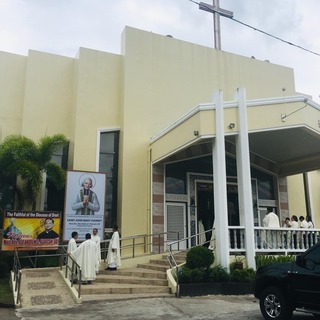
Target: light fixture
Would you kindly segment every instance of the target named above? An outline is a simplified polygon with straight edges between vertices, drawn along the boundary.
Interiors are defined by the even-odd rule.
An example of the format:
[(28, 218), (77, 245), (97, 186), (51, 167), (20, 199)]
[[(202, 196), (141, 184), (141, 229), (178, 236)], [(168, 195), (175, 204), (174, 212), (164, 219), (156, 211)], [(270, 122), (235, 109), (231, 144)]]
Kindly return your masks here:
[(199, 136), (199, 131), (195, 130), (194, 132), (194, 136)]
[(230, 123), (228, 127), (230, 128), (228, 129), (234, 129), (235, 127), (235, 123)]

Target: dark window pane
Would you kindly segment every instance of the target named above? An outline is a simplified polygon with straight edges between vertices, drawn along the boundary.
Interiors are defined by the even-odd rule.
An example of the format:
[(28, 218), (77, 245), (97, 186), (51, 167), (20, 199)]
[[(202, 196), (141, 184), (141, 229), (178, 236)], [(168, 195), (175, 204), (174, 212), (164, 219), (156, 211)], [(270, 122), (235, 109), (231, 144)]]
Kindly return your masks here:
[(111, 228), (115, 224), (117, 224), (117, 193), (118, 171), (118, 161), (119, 139), (119, 134), (118, 130), (113, 132), (102, 132), (100, 135), (100, 143), (99, 166), (99, 171), (107, 174), (106, 201), (106, 205), (105, 228)]

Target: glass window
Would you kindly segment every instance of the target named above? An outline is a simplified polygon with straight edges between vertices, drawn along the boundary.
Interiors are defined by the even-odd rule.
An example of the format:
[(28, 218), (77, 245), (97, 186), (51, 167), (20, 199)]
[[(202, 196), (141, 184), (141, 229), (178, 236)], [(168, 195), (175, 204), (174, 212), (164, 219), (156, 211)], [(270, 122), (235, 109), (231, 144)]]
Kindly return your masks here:
[(115, 131), (109, 132), (100, 132), (100, 141), (99, 168), (99, 172), (105, 172), (107, 176), (106, 197), (106, 205), (105, 228), (112, 228), (113, 225), (118, 223), (117, 220), (117, 195), (118, 175), (119, 141), (119, 131)]
[[(44, 210), (61, 211), (63, 211), (64, 207), (65, 188), (60, 189), (58, 190), (54, 185), (51, 180), (47, 178), (46, 183), (46, 188), (44, 204)], [(67, 169), (68, 157), (68, 153), (69, 145), (62, 147), (58, 150), (52, 155), (51, 161), (62, 167), (62, 168), (66, 170)]]

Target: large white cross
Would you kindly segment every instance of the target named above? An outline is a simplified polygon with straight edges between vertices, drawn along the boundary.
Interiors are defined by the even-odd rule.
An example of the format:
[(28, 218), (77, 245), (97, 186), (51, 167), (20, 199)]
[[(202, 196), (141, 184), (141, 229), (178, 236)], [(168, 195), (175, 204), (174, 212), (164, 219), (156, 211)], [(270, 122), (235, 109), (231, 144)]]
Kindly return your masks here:
[(220, 20), (220, 15), (230, 18), (233, 18), (233, 12), (220, 8), (219, 1), (220, 0), (213, 0), (213, 5), (211, 5), (201, 2), (199, 4), (199, 9), (212, 13), (213, 13), (214, 25), (214, 47), (217, 49), (221, 50), (221, 41)]

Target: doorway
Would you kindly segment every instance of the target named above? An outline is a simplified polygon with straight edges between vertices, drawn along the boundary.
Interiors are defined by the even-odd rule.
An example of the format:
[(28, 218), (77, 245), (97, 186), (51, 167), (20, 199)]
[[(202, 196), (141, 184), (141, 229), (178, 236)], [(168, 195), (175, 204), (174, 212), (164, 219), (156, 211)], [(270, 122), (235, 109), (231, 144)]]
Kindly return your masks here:
[[(198, 234), (201, 229), (201, 223), (205, 231), (212, 229), (214, 224), (215, 216), (214, 207), (213, 184), (212, 182), (202, 182), (196, 181), (196, 201), (198, 229)], [(236, 183), (228, 183), (227, 188), (228, 215), (228, 226), (240, 226), (239, 208), (238, 191), (238, 187)], [(209, 244), (212, 234), (211, 232), (206, 232), (205, 237), (205, 241)]]
[[(213, 183), (209, 182), (196, 182), (196, 206), (197, 210), (198, 234), (200, 230), (205, 231), (209, 230), (213, 228), (214, 220), (215, 217), (214, 210)], [(208, 246), (213, 232), (206, 232), (205, 237), (206, 245)]]

